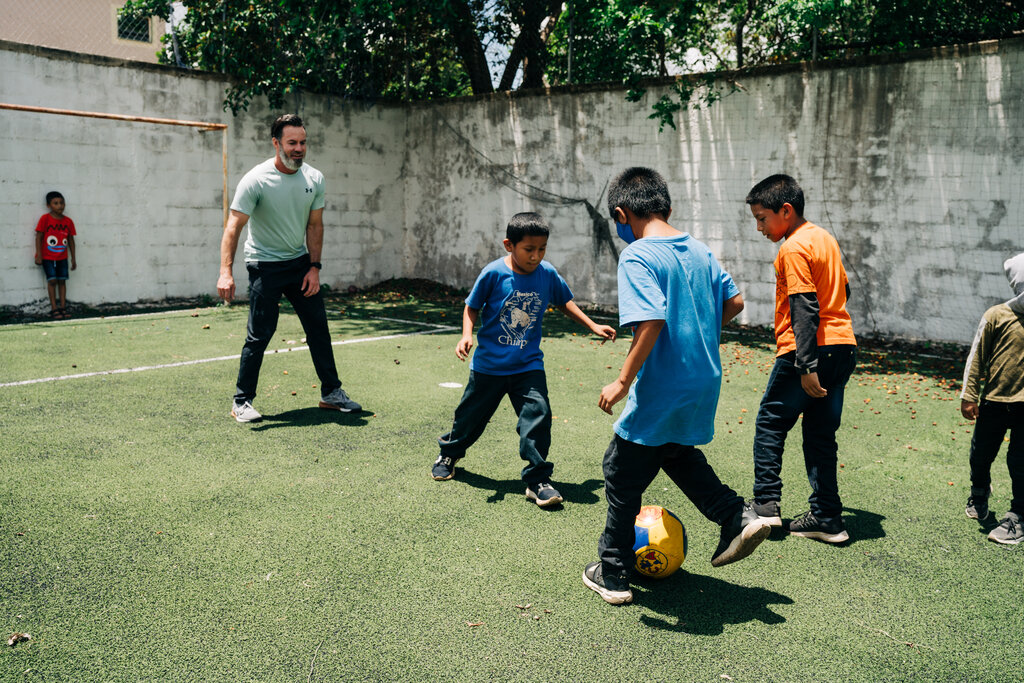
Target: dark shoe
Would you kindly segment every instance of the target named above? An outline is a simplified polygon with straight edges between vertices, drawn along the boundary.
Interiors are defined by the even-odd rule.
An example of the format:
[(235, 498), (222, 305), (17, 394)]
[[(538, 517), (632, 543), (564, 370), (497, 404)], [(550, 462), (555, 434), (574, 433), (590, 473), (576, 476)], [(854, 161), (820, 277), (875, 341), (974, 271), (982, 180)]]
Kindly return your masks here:
[(539, 506), (544, 507), (556, 505), (563, 502), (563, 498), (555, 488), (549, 482), (546, 481), (533, 484), (527, 486), (525, 494), (528, 499), (533, 501)]
[(781, 527), (782, 523), (780, 506), (778, 501), (769, 501), (762, 503), (754, 501), (750, 504), (754, 511), (762, 521), (772, 527)]
[(757, 515), (749, 503), (744, 503), (742, 510), (735, 515), (730, 523), (722, 526), (720, 541), (711, 561), (712, 566), (719, 567), (742, 559), (750, 555), (757, 546), (770, 535), (771, 527)]
[(361, 412), (362, 406), (354, 401), (339, 387), (334, 390), (329, 394), (322, 397), (319, 403), (319, 407), (323, 409), (334, 410), (346, 413), (355, 412)]
[(828, 522), (823, 522), (816, 518), (811, 511), (807, 512), (790, 522), (788, 529), (791, 535), (806, 537), (825, 542), (835, 544), (847, 541), (850, 538), (840, 517)]
[(586, 586), (597, 593), (607, 602), (611, 604), (621, 604), (630, 603), (633, 598), (632, 590), (614, 590), (610, 589), (605, 586), (602, 574), (602, 562), (592, 562), (585, 567), (583, 574), (583, 581)]
[(991, 490), (991, 484), (988, 489), (971, 487), (971, 494), (967, 501), (965, 509), (965, 513), (968, 518), (984, 521), (988, 518), (991, 513), (988, 507), (988, 501)]
[(1013, 512), (1008, 512), (999, 526), (992, 530), (988, 535), (988, 539), (994, 542), (1007, 545), (1015, 545), (1024, 541), (1024, 528), (1021, 524), (1021, 520), (1020, 516)]
[(432, 468), (431, 476), (436, 480), (440, 481), (453, 479), (455, 473), (455, 462), (460, 458), (455, 458), (441, 454), (443, 455), (439, 455)]

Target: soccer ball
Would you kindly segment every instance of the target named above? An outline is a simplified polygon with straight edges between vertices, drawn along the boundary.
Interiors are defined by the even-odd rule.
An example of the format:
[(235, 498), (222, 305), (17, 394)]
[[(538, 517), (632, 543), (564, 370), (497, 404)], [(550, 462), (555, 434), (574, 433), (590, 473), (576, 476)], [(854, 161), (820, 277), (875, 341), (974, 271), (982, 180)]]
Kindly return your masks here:
[(664, 578), (675, 572), (685, 560), (687, 548), (687, 539), (685, 529), (678, 517), (668, 510), (659, 506), (643, 506), (637, 516), (634, 527), (635, 539), (633, 549), (635, 553), (635, 568), (642, 575), (654, 578)]

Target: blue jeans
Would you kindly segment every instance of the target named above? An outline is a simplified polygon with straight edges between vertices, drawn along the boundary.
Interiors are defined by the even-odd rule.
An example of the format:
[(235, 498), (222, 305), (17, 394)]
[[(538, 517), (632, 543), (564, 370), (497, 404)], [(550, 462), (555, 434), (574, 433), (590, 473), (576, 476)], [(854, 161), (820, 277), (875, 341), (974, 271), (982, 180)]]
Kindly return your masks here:
[(1002, 403), (983, 400), (979, 406), (979, 411), (971, 441), (970, 456), (970, 464), (972, 488), (983, 489), (987, 494), (991, 481), (991, 467), (1007, 432), (1011, 432), (1007, 452), (1007, 464), (1011, 480), (1012, 496), (1009, 510), (1024, 517), (1024, 403)]
[(547, 460), (550, 444), (552, 413), (548, 397), (545, 371), (537, 370), (509, 375), (493, 375), (470, 371), (468, 383), (454, 417), (452, 429), (438, 439), (441, 454), (457, 459), (465, 456), (466, 450), (478, 440), (503, 398), (507, 395), (518, 417), (517, 432), (520, 438), (520, 457), (527, 463), (520, 476), (527, 485), (549, 481), (554, 467)]
[(756, 502), (780, 501), (782, 487), (781, 475), (782, 459), (787, 434), (802, 413), (803, 452), (808, 479), (812, 490), (809, 500), (811, 511), (818, 520), (830, 521), (841, 516), (842, 509), (837, 480), (837, 446), (835, 435), (841, 422), (845, 386), (856, 365), (856, 347), (851, 345), (819, 346), (817, 371), (820, 384), (827, 392), (827, 397), (811, 398), (801, 387), (801, 374), (794, 365), (795, 351), (777, 357), (757, 414), (753, 451), (755, 481), (753, 491)]
[(310, 266), (309, 255), (280, 262), (250, 262), (246, 263), (249, 276), (249, 314), (246, 340), (242, 351), (234, 401), (241, 403), (255, 399), (259, 375), (265, 351), (276, 331), (279, 315), (279, 303), (283, 295), (288, 299), (302, 325), (315, 369), (321, 383), (321, 395), (326, 395), (342, 385), (337, 373), (322, 293), (307, 297), (301, 291), (302, 281)]
[(726, 525), (743, 508), (743, 499), (720, 480), (700, 449), (691, 446), (669, 443), (658, 446), (646, 446), (625, 440), (615, 434), (605, 453), (603, 463), (606, 499), (608, 506), (605, 529), (598, 542), (598, 550), (602, 565), (602, 574), (606, 587), (612, 590), (625, 590), (629, 588), (629, 577), (634, 564), (635, 518), (641, 509), (642, 494), (662, 469), (706, 518), (720, 525)]

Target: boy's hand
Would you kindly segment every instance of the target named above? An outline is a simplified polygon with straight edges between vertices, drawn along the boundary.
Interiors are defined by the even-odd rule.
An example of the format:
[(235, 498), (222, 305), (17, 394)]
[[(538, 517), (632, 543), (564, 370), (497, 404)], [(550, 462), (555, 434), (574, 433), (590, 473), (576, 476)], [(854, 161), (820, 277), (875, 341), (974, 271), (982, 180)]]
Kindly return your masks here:
[(598, 405), (605, 413), (612, 414), (612, 407), (628, 394), (629, 387), (625, 385), (617, 378), (615, 381), (605, 386), (602, 390), (599, 398)]
[(473, 341), (472, 336), (463, 336), (457, 344), (455, 351), (458, 358), (463, 361), (467, 359), (473, 346)]
[(978, 403), (966, 400), (962, 400), (961, 405), (961, 413), (965, 419), (974, 420), (978, 417), (979, 408), (978, 410)]
[(596, 325), (593, 331), (596, 335), (602, 338), (602, 343), (609, 340), (613, 342), (615, 341), (617, 333), (614, 327), (604, 325)]
[(35, 257), (35, 264), (38, 265), (42, 265), (42, 257), (37, 254)]
[(820, 384), (817, 373), (813, 372), (805, 375), (801, 375), (801, 384), (804, 391), (813, 398), (821, 398), (826, 396), (827, 392)]
[(75, 270), (77, 269), (77, 265), (76, 261), (73, 257), (71, 260), (71, 264), (70, 266), (71, 270)]

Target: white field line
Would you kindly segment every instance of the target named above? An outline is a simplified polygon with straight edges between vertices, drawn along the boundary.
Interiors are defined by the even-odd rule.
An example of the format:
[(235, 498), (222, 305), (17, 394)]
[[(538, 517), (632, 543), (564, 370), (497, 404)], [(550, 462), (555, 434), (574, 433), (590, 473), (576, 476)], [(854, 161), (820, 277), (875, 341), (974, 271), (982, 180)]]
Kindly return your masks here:
[[(28, 385), (32, 384), (129, 373), (195, 365), (207, 363), (240, 359), (240, 354), (178, 362), (166, 364), (109, 370), (33, 379), (4, 383), (0, 383), (0, 388), (5, 387)], [(332, 346), (389, 340), (399, 338), (444, 332), (455, 331), (461, 329), (454, 326), (446, 326), (416, 321), (379, 317), (372, 317), (371, 319), (426, 326), (434, 329), (422, 331), (336, 341), (332, 342)], [(309, 346), (300, 346), (266, 351), (264, 355), (305, 351), (309, 350)]]

